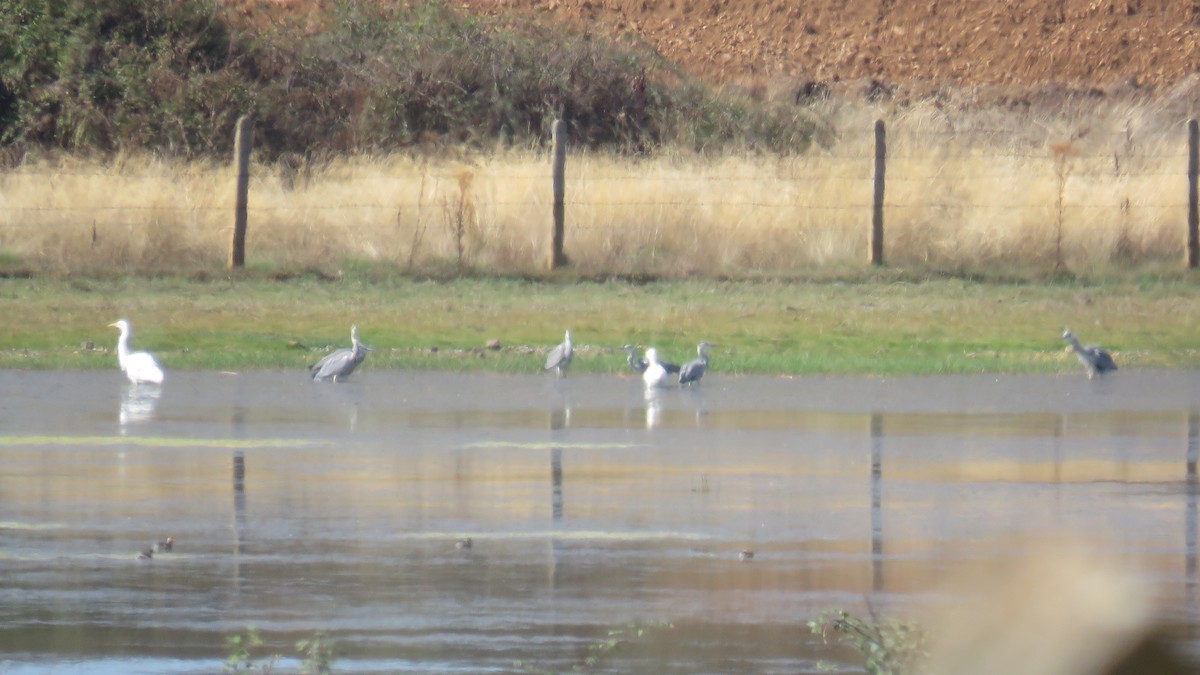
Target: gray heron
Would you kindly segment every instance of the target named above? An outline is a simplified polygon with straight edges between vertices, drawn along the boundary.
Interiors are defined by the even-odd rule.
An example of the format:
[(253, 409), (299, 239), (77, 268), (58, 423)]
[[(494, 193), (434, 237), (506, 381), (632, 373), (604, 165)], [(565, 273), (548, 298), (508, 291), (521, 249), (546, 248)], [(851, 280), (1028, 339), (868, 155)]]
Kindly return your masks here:
[(644, 373), (648, 365), (647, 361), (643, 358), (636, 357), (636, 348), (630, 344), (623, 345), (623, 349), (627, 351), (627, 360), (630, 368), (639, 373)]
[(657, 350), (652, 347), (646, 350), (647, 367), (642, 374), (646, 387), (663, 387), (671, 384), (671, 378), (669, 373), (662, 362), (658, 360)]
[(164, 374), (153, 356), (147, 352), (130, 352), (128, 344), (132, 330), (129, 321), (122, 319), (108, 325), (118, 328), (120, 332), (117, 346), (118, 362), (121, 369), (133, 384), (147, 383), (160, 384), (164, 381)]
[(365, 358), (367, 352), (372, 349), (361, 343), (359, 339), (357, 325), (352, 325), (351, 330), (352, 347), (348, 349), (343, 348), (330, 353), (309, 367), (314, 381), (322, 381), (331, 380), (336, 383), (349, 376)]
[[(628, 361), (630, 368), (639, 373), (644, 373), (648, 365), (647, 359), (636, 357), (636, 349), (632, 344), (627, 344), (622, 346), (628, 353)], [(674, 374), (680, 372), (680, 366), (672, 363), (660, 360), (659, 362), (668, 373)]]
[(698, 345), (697, 349), (698, 357), (684, 365), (679, 374), (679, 383), (682, 385), (696, 383), (702, 378), (706, 371), (709, 363), (708, 356), (708, 351), (712, 344), (702, 341)]
[(1103, 375), (1104, 373), (1117, 370), (1117, 366), (1108, 352), (1102, 348), (1096, 345), (1082, 346), (1077, 337), (1067, 328), (1062, 335), (1062, 339), (1067, 341), (1074, 352), (1087, 369), (1089, 380), (1097, 375)]
[(570, 331), (569, 329), (565, 331), (565, 337), (563, 342), (553, 348), (549, 353), (545, 361), (544, 370), (547, 371), (554, 370), (557, 377), (564, 377), (573, 357), (573, 350)]

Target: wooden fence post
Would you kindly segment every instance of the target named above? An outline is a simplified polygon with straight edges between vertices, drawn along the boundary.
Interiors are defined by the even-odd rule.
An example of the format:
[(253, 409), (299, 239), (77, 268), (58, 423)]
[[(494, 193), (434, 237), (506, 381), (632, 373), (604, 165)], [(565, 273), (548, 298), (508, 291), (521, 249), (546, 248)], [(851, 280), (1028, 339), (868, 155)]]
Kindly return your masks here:
[(1200, 208), (1198, 208), (1198, 176), (1200, 176), (1200, 125), (1195, 118), (1188, 120), (1188, 171), (1187, 178), (1188, 182), (1187, 251), (1187, 269), (1195, 269), (1200, 263)]
[(882, 265), (884, 261), (883, 232), (883, 208), (885, 181), (886, 155), (886, 136), (884, 122), (877, 119), (874, 128), (875, 149), (873, 209), (872, 218), (872, 227), (870, 239), (870, 262), (874, 265)]
[(551, 241), (551, 247), (548, 253), (548, 267), (551, 271), (566, 264), (567, 260), (564, 254), (564, 229), (565, 209), (564, 205), (565, 189), (565, 170), (567, 135), (567, 123), (563, 120), (559, 119), (554, 121), (552, 140), (553, 138), (553, 229)]
[(253, 131), (251, 116), (245, 115), (238, 119), (236, 127), (235, 144), (235, 164), (237, 173), (235, 219), (228, 268), (243, 267), (245, 262), (245, 241), (247, 226), (248, 191), (249, 177), (249, 163)]

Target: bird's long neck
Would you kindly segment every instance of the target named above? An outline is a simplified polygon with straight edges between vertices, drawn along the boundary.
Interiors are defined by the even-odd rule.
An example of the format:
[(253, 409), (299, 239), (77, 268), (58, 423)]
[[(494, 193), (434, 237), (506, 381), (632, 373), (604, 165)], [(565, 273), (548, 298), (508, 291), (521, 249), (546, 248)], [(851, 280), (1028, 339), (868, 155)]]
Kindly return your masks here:
[(1067, 339), (1073, 350), (1078, 353), (1082, 353), (1084, 350), (1079, 341), (1077, 337), (1073, 335), (1068, 336)]
[(119, 335), (117, 349), (118, 361), (123, 365), (129, 354), (128, 340), (129, 342), (129, 330), (122, 328)]

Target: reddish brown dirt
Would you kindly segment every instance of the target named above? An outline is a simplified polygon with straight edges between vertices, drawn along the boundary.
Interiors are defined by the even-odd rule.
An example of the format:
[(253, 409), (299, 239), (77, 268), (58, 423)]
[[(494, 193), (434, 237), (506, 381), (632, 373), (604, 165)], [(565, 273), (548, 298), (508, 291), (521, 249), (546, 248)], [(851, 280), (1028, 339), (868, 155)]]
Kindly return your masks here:
[(1004, 88), (1039, 88), (1047, 85), (1161, 90), (1200, 70), (1200, 0), (741, 0), (458, 0), (466, 10), (483, 13), (521, 12), (614, 35), (631, 31), (643, 37), (666, 58), (711, 81), (749, 85), (781, 79), (832, 83), (872, 79), (889, 86), (922, 83), (927, 87), (992, 85)]

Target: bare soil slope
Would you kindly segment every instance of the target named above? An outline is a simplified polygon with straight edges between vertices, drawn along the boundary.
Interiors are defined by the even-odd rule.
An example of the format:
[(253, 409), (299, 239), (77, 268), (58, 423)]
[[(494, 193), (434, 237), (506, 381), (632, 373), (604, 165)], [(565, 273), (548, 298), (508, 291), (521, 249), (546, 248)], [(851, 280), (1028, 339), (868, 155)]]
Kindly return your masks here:
[(784, 80), (830, 83), (867, 80), (902, 90), (980, 86), (1013, 90), (1058, 86), (1164, 90), (1200, 70), (1200, 2), (1173, 0), (875, 0), (860, 2), (832, 0), (461, 0), (462, 7), (479, 13), (526, 12), (547, 20), (566, 21), (615, 35), (632, 31), (642, 37), (667, 58), (708, 80), (752, 85)]

